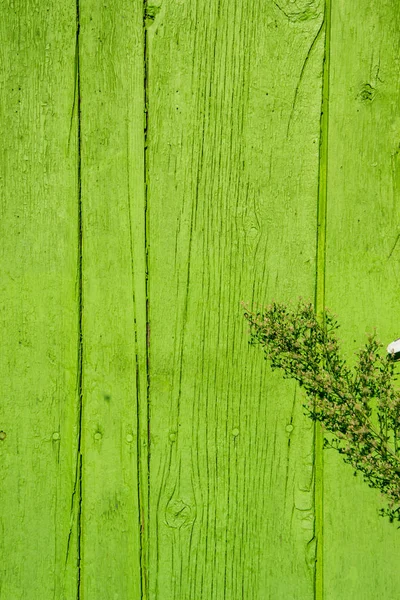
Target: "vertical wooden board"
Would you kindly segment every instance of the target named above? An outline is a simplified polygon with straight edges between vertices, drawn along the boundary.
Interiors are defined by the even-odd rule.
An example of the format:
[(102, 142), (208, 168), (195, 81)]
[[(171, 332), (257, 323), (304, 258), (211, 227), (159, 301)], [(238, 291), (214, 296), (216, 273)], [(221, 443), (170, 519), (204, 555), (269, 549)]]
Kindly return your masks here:
[(0, 58), (1, 66), (0, 104), (1, 142), (0, 179), (1, 340), (0, 367), (2, 391), (0, 406), (0, 596), (3, 600), (70, 598), (75, 597), (77, 577), (75, 521), (71, 507), (75, 481), (78, 338), (78, 306), (76, 288), (78, 246), (77, 160), (75, 131), (76, 123), (73, 113), (75, 52), (75, 3), (28, 0), (24, 2), (6, 2), (2, 4), (0, 31)]
[[(341, 1), (332, 3), (332, 15), (328, 169), (326, 304), (337, 313), (342, 325), (341, 336), (347, 357), (354, 362), (354, 354), (366, 341), (366, 334), (376, 328), (380, 339), (386, 344), (399, 336), (399, 320), (400, 302), (397, 283), (399, 278), (399, 218), (400, 164), (399, 153), (400, 131), (400, 71), (398, 35), (400, 23), (399, 7), (396, 1), (362, 3)], [(400, 596), (400, 578), (398, 567), (399, 530), (377, 514), (382, 505), (379, 491), (370, 489), (362, 479), (354, 477), (351, 467), (342, 463), (340, 457), (325, 451), (325, 535), (325, 600), (372, 599), (382, 597), (393, 600)]]
[(146, 73), (148, 109), (147, 137), (150, 330), (150, 599), (249, 599), (286, 598), (306, 600), (314, 597), (315, 560), (312, 426), (302, 414), (300, 395), (292, 383), (268, 372), (260, 349), (249, 348), (240, 300), (259, 305), (274, 298), (285, 301), (303, 295), (313, 300), (315, 279), (315, 239), (323, 50), (324, 46), (323, 3), (317, 2), (186, 2), (171, 0), (147, 5)]
[[(82, 423), (81, 591), (84, 598), (122, 598), (127, 600), (141, 598), (141, 550), (140, 529), (144, 527), (143, 503), (140, 494), (138, 475), (139, 459), (146, 449), (138, 432), (141, 400), (146, 404), (146, 378), (138, 386), (145, 363), (146, 320), (145, 315), (144, 180), (143, 151), (144, 109), (143, 74), (143, 15), (141, 3), (128, 1), (103, 4), (85, 0), (79, 6), (79, 76), (80, 98), (82, 243), (82, 330), (83, 334)], [(147, 419), (144, 426), (147, 435)]]

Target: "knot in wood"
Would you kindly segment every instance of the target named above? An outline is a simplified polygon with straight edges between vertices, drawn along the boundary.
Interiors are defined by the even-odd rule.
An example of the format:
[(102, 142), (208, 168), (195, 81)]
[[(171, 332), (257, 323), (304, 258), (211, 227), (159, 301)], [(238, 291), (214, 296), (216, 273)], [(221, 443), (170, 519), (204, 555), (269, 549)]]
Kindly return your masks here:
[(166, 508), (165, 515), (165, 520), (167, 525), (172, 528), (178, 529), (193, 522), (194, 520), (193, 512), (191, 506), (187, 504), (180, 499), (175, 500), (171, 499), (168, 503)]
[(376, 93), (376, 89), (369, 83), (365, 83), (361, 88), (360, 93), (359, 91), (358, 97), (361, 102), (371, 102), (374, 100)]

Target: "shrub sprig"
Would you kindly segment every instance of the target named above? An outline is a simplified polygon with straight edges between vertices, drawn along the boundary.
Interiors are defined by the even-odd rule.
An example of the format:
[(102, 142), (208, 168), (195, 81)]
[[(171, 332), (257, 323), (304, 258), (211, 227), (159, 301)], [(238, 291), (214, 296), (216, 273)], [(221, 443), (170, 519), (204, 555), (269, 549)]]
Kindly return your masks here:
[(250, 326), (250, 344), (262, 346), (272, 368), (282, 370), (284, 378), (295, 378), (304, 389), (308, 397), (304, 407), (309, 417), (314, 421), (319, 421), (329, 436), (325, 436), (324, 447), (336, 449), (354, 469), (354, 474), (361, 473), (369, 486), (380, 489), (388, 502), (387, 508), (381, 509), (380, 514), (388, 517), (391, 522), (400, 520), (400, 390), (394, 387), (395, 363), (389, 354), (382, 356), (381, 352), (382, 344), (377, 341), (375, 333), (368, 336), (366, 345), (358, 352), (356, 365), (352, 370), (340, 355), (339, 344), (336, 333), (339, 326), (335, 317), (327, 310), (324, 315), (324, 321), (321, 325), (312, 305), (301, 300), (295, 308), (274, 302), (262, 312), (253, 313), (246, 308), (245, 316)]

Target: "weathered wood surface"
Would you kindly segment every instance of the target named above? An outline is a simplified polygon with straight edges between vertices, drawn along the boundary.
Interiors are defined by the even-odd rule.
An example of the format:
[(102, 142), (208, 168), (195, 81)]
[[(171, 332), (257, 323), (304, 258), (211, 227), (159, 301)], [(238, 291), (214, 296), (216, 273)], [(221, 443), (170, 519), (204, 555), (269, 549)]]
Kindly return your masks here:
[(148, 29), (148, 107), (149, 233), (151, 462), (150, 467), (150, 598), (313, 599), (315, 556), (312, 428), (303, 415), (296, 387), (267, 371), (261, 354), (248, 346), (241, 301), (264, 303), (273, 296), (287, 300), (300, 294), (313, 298), (315, 281), (315, 255), (322, 60), (323, 53), (322, 6), (318, 2), (307, 12), (285, 14), (273, 2), (259, 3), (238, 0), (207, 4), (196, 2), (164, 2)]
[(141, 574), (141, 540), (147, 494), (139, 484), (141, 461), (147, 466), (147, 417), (142, 423), (141, 406), (146, 407), (145, 349), (146, 323), (145, 306), (143, 134), (143, 22), (140, 2), (124, 0), (108, 5), (90, 1), (80, 3), (79, 20), (78, 104), (79, 128), (81, 236), (82, 258), (81, 262), (82, 286), (81, 306), (82, 350), (81, 513), (80, 598), (137, 600), (144, 592)]
[[(349, 360), (355, 360), (354, 353), (366, 342), (366, 335), (376, 327), (379, 338), (386, 344), (400, 336), (399, 321), (400, 299), (398, 291), (399, 267), (399, 219), (400, 164), (399, 155), (400, 131), (400, 71), (398, 37), (400, 22), (400, 7), (396, 1), (364, 3), (340, 1), (332, 2), (328, 162), (328, 191), (326, 265), (326, 305), (338, 314), (342, 326), (340, 335)], [(326, 600), (345, 600), (352, 598), (371, 600), (378, 597), (394, 599), (400, 597), (400, 576), (398, 568), (400, 533), (396, 526), (376, 515), (382, 504), (379, 491), (369, 489), (360, 477), (354, 477), (350, 466), (342, 463), (338, 457), (326, 450), (324, 458), (324, 564)]]
[(2, 339), (1, 368), (4, 395), (0, 406), (1, 506), (1, 566), (0, 595), (2, 599), (138, 598), (145, 591), (141, 576), (146, 502), (148, 486), (138, 489), (139, 459), (147, 466), (145, 270), (143, 147), (143, 20), (141, 3), (117, 3), (108, 10), (93, 3), (27, 3), (3, 9), (1, 27), (2, 95), (1, 99), (2, 149), (1, 174)]
[[(4, 395), (0, 407), (0, 599), (31, 599), (272, 600), (396, 599), (400, 593), (396, 564), (398, 531), (377, 516), (380, 495), (366, 487), (336, 455), (324, 454), (323, 478), (311, 424), (302, 414), (302, 396), (295, 385), (270, 372), (258, 350), (248, 347), (241, 301), (261, 305), (275, 299), (287, 301), (304, 295), (338, 312), (349, 358), (363, 341), (364, 331), (376, 325), (384, 340), (399, 337), (396, 327), (398, 260), (399, 127), (399, 61), (397, 40), (400, 12), (394, 0), (365, 7), (358, 2), (307, 0), (255, 3), (248, 0), (135, 2), (28, 2), (5, 3), (0, 24), (2, 154), (0, 171), (1, 217), (2, 350), (0, 364)], [(322, 228), (326, 209), (326, 241)]]
[(1, 74), (0, 98), (1, 148), (0, 173), (1, 212), (0, 218), (1, 276), (1, 340), (0, 367), (2, 391), (0, 405), (0, 491), (0, 597), (5, 600), (74, 598), (77, 585), (77, 551), (75, 485), (78, 395), (77, 383), (78, 361), (78, 292), (76, 287), (78, 258), (77, 155), (71, 111), (74, 93), (75, 3), (69, 1), (40, 3), (29, 0), (23, 3), (2, 3), (0, 28), (0, 52)]

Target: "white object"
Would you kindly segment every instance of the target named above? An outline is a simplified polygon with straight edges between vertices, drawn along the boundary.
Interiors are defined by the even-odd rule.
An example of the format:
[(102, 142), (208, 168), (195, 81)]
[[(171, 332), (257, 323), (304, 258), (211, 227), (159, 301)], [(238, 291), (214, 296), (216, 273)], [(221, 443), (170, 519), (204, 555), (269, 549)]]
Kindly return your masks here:
[(400, 352), (400, 338), (390, 343), (387, 348), (387, 352), (391, 354), (395, 354)]

